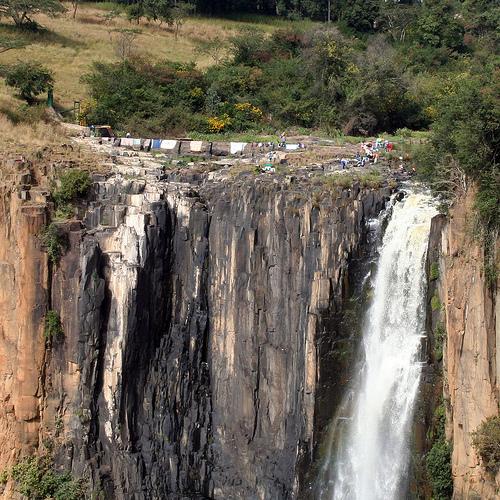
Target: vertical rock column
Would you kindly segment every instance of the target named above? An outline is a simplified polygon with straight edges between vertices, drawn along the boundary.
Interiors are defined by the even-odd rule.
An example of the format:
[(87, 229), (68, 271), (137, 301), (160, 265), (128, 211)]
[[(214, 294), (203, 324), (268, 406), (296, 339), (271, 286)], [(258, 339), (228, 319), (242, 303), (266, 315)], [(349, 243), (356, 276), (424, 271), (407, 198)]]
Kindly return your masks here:
[(47, 308), (48, 267), (46, 254), (42, 251), (39, 236), (46, 223), (46, 213), (45, 204), (21, 203), (15, 182), (0, 185), (0, 396), (0, 471), (5, 465), (12, 464), (21, 451), (30, 452), (38, 445), (38, 436), (40, 421), (40, 403), (43, 393), (41, 376), (44, 362), (44, 318)]
[(447, 381), (444, 395), (449, 401), (451, 423), (448, 434), (452, 437), (453, 452), (452, 465), (454, 480), (454, 498), (476, 498), (489, 499), (498, 498), (499, 486), (493, 478), (486, 476), (472, 445), (472, 433), (487, 417), (498, 414), (499, 347), (496, 339), (495, 304), (499, 303), (486, 282), (484, 274), (484, 257), (481, 242), (473, 240), (471, 231), (474, 213), (474, 190), (470, 189), (454, 206), (449, 223), (443, 233), (441, 266), (443, 270), (442, 293), (446, 317), (447, 347), (445, 358), (445, 374)]

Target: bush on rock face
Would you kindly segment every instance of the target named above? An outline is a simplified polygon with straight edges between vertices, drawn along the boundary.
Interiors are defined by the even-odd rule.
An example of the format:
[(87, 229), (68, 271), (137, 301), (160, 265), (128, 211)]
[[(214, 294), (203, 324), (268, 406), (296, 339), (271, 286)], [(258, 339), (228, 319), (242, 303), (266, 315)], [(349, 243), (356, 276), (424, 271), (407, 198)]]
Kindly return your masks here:
[(52, 223), (43, 230), (41, 236), (41, 240), (42, 244), (45, 248), (49, 258), (52, 264), (56, 265), (63, 254), (67, 246), (67, 242), (65, 236), (57, 225)]
[(11, 471), (11, 477), (15, 481), (16, 489), (21, 495), (32, 500), (41, 500), (49, 498), (56, 500), (79, 500), (84, 498), (82, 485), (81, 482), (73, 479), (70, 474), (56, 471), (51, 457), (45, 456), (43, 457), (27, 457), (14, 466)]
[(71, 202), (80, 197), (85, 196), (91, 185), (91, 179), (88, 172), (77, 169), (73, 169), (62, 174), (60, 178), (60, 186), (53, 194), (56, 203), (61, 204), (66, 204)]
[(44, 332), (45, 338), (49, 340), (53, 339), (57, 339), (63, 337), (64, 335), (63, 331), (60, 317), (58, 313), (53, 310), (49, 310), (46, 315), (45, 320), (45, 328)]
[(473, 439), (473, 445), (481, 458), (484, 468), (493, 475), (496, 475), (500, 468), (500, 416), (490, 417), (483, 422), (472, 435)]
[(433, 496), (434, 500), (447, 500), (452, 497), (453, 489), (453, 482), (451, 464), (451, 457), (452, 449), (450, 445), (446, 440), (445, 431), (445, 406), (442, 404), (435, 408), (433, 425), (430, 436), (433, 443), (431, 448), (426, 457), (426, 469), (429, 482), (432, 488)]
[(427, 471), (433, 491), (435, 500), (445, 500), (451, 498), (453, 487), (451, 464), (451, 447), (443, 438), (434, 443), (426, 458), (426, 465)]

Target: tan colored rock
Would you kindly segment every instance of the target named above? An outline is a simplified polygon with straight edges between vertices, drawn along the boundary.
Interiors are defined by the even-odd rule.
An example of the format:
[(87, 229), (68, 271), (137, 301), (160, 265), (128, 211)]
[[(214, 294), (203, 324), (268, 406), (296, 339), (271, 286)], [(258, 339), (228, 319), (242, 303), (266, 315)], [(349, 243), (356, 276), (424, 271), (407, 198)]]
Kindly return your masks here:
[(472, 498), (491, 499), (498, 498), (500, 483), (486, 475), (473, 448), (471, 434), (487, 417), (498, 414), (498, 374), (500, 349), (497, 349), (497, 337), (495, 321), (495, 304), (499, 303), (485, 283), (483, 250), (480, 242), (472, 238), (474, 190), (470, 191), (456, 202), (451, 214), (451, 219), (443, 233), (441, 266), (445, 270), (442, 283), (442, 297), (446, 314), (447, 348), (445, 359), (445, 372), (447, 380), (445, 395), (449, 402), (450, 416), (447, 432), (453, 443), (452, 467), (454, 479), (454, 499)]
[(43, 329), (43, 320), (47, 307), (47, 288), (48, 270), (46, 253), (42, 251), (38, 235), (46, 223), (46, 210), (44, 205), (24, 203), (17, 195), (13, 185), (7, 182), (0, 185), (0, 302), (0, 400), (3, 406), (3, 414), (0, 420), (0, 470), (12, 462), (19, 453), (29, 452), (38, 444), (39, 438), (40, 403), (42, 395), (40, 380), (44, 361), (45, 343)]

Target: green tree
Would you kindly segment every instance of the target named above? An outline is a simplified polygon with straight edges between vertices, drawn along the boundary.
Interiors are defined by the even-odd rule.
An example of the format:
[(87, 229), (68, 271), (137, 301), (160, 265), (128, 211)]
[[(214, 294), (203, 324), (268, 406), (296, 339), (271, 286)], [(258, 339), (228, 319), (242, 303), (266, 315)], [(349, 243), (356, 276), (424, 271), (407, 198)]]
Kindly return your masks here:
[(500, 37), (500, 5), (497, 0), (464, 0), (462, 7), (463, 16), (465, 19), (465, 25), (466, 31), (480, 38), (487, 37), (491, 37), (493, 41), (498, 42)]
[(139, 25), (141, 19), (146, 16), (146, 11), (144, 5), (142, 1), (136, 3), (132, 3), (127, 10), (127, 17), (130, 22), (135, 22)]
[(361, 32), (372, 32), (375, 28), (375, 22), (379, 16), (380, 8), (380, 2), (377, 0), (338, 0), (336, 6), (337, 16), (339, 20), (355, 30)]
[(36, 96), (53, 88), (54, 80), (51, 72), (47, 69), (38, 63), (18, 62), (7, 69), (6, 78), (6, 84), (12, 87), (18, 89), (20, 97), (29, 104), (35, 103)]
[(172, 8), (171, 4), (169, 0), (144, 0), (144, 13), (146, 17), (150, 20), (159, 21), (161, 26), (164, 21), (168, 24), (172, 24), (173, 21), (172, 16)]
[(194, 8), (192, 4), (185, 2), (175, 2), (175, 4), (170, 11), (171, 21), (174, 26), (175, 31), (175, 39), (177, 40), (179, 33), (180, 29), (185, 22), (187, 17), (193, 12)]
[(421, 9), (419, 9), (417, 18), (412, 31), (412, 39), (421, 45), (436, 48), (444, 47), (456, 51), (461, 51), (464, 47), (463, 42), (464, 28), (455, 16), (456, 12), (455, 5), (452, 0), (428, 0), (423, 5)]
[(51, 16), (55, 16), (67, 11), (59, 0), (0, 0), (0, 17), (4, 17), (11, 18), (17, 26), (21, 26), (34, 23), (32, 16), (42, 13)]
[(479, 188), (476, 200), (476, 207), (484, 228), (493, 230), (500, 225), (500, 176), (498, 166), (498, 153), (500, 149), (500, 105), (498, 72), (488, 72), (484, 66), (482, 75), (470, 75), (465, 79), (461, 79), (457, 85), (449, 89), (447, 94), (437, 103), (437, 117), (431, 128), (430, 144), (421, 152), (419, 160), (419, 170), (424, 179), (431, 183), (435, 191), (446, 197), (451, 197), (458, 191), (465, 189), (467, 179), (475, 180)]

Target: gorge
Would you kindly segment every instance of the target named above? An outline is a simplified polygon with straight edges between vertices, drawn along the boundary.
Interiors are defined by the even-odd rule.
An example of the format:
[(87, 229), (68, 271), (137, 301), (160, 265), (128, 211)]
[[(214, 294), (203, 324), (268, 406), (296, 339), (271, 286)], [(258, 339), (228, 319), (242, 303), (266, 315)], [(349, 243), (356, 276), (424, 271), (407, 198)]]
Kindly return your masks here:
[[(374, 187), (357, 182), (348, 187), (327, 184), (307, 171), (277, 176), (183, 169), (165, 172), (149, 161), (114, 165), (107, 171), (93, 174), (90, 194), (78, 203), (76, 218), (54, 223), (66, 246), (59, 262), (50, 261), (40, 235), (51, 220), (50, 180), (61, 167), (46, 153), (46, 157), (4, 162), (1, 184), (0, 245), (0, 470), (33, 453), (51, 453), (57, 466), (84, 480), (88, 491), (105, 498), (129, 499), (170, 498), (239, 498), (252, 499), (309, 498), (313, 493), (311, 480), (329, 424), (356, 375), (353, 363), (356, 345), (345, 340), (348, 305), (356, 284), (354, 269), (370, 256), (369, 222), (379, 216), (397, 187), (389, 181)], [(412, 194), (394, 205), (381, 254), (372, 308), (380, 312), (388, 306), (377, 301), (390, 300), (390, 316), (373, 315), (375, 333), (395, 320), (395, 344), (407, 350), (376, 350), (365, 335), (366, 371), (387, 368), (392, 379), (400, 380), (401, 405), (392, 409), (404, 436), (374, 435), (370, 462), (385, 466), (377, 455), (385, 441), (389, 468), (396, 452), (402, 454), (392, 493), (374, 493), (372, 498), (401, 498), (398, 482), (408, 464), (411, 428), (428, 417), (412, 410), (423, 361), (438, 367), (425, 344), (418, 359), (420, 337), (425, 336), (426, 294), (429, 260), (438, 255), (440, 274), (436, 287), (443, 303), (447, 337), (444, 360), (448, 438), (453, 442), (453, 472), (457, 498), (496, 498), (498, 485), (482, 471), (468, 434), (498, 409), (495, 321), (496, 297), (484, 281), (481, 250), (477, 244), (464, 245), (467, 224), (458, 204), (447, 224), (430, 224), (434, 210), (425, 198)], [(399, 390), (374, 376), (361, 378), (362, 391), (382, 411), (384, 390), (388, 399)], [(364, 443), (365, 431), (352, 429), (352, 449), (334, 467), (339, 479)], [(44, 323), (49, 310), (60, 316), (63, 334), (46, 339)], [(372, 481), (369, 477), (356, 495), (346, 485), (346, 495), (321, 498), (365, 498)], [(460, 260), (467, 262), (466, 273), (474, 291), (464, 296)], [(459, 386), (479, 396), (472, 410)], [(4, 484), (3, 498), (13, 498), (14, 483)], [(408, 294), (392, 295), (388, 287), (408, 287)], [(396, 423), (381, 419), (379, 428), (394, 431)], [(429, 498), (428, 489), (420, 486), (414, 497)], [(391, 243), (397, 247), (398, 258), (383, 249)], [(353, 410), (366, 415), (361, 397)], [(406, 266), (393, 268), (403, 252)], [(420, 443), (420, 455), (425, 455), (430, 443)], [(427, 261), (427, 235), (430, 230), (430, 249)], [(463, 197), (470, 204), (472, 188)], [(362, 416), (352, 421), (362, 425)]]

